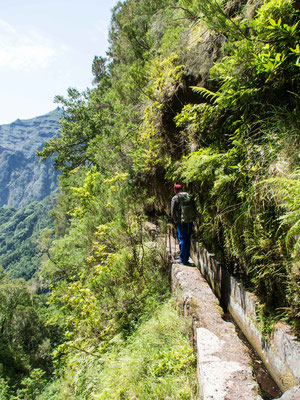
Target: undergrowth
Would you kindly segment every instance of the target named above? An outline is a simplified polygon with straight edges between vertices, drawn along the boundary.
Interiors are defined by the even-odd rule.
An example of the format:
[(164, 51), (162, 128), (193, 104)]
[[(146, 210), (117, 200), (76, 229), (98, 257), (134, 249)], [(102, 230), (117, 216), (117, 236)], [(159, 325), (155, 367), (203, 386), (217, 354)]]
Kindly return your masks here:
[[(70, 358), (64, 370), (62, 378), (55, 381), (46, 388), (36, 399), (41, 400), (87, 399), (104, 400), (117, 400), (142, 399), (146, 400), (177, 399), (197, 399), (196, 359), (189, 341), (189, 322), (180, 317), (172, 299), (158, 307), (150, 319), (140, 325), (132, 336), (125, 340), (119, 335), (113, 338), (110, 342), (108, 351), (100, 357), (87, 354), (79, 353)], [(97, 348), (93, 348), (94, 353), (97, 353)]]

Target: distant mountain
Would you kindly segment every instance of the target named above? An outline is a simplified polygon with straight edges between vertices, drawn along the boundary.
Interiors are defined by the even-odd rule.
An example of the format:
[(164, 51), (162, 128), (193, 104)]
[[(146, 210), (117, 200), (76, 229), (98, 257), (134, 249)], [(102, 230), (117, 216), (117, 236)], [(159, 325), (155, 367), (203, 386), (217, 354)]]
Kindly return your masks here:
[(33, 201), (40, 201), (54, 191), (57, 186), (57, 173), (53, 167), (53, 162), (50, 158), (45, 162), (41, 163), (35, 153), (43, 147), (43, 143), (59, 133), (59, 120), (62, 115), (62, 111), (58, 108), (45, 115), (26, 120), (22, 120), (18, 119), (10, 124), (0, 125), (0, 206), (6, 206), (19, 208), (27, 205)]

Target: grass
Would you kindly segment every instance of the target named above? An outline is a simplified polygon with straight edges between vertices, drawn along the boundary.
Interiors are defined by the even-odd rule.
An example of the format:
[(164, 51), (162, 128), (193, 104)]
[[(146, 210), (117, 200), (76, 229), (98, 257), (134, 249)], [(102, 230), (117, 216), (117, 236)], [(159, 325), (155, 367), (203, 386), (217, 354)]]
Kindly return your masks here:
[[(127, 342), (116, 336), (110, 344), (111, 350), (105, 354), (101, 360), (87, 355), (78, 355), (69, 361), (64, 377), (50, 385), (37, 400), (43, 400), (51, 398), (62, 399), (70, 398), (83, 400), (87, 399), (100, 400), (132, 400), (136, 399), (143, 400), (178, 400), (190, 400), (197, 399), (197, 392), (196, 359), (188, 337), (189, 331), (189, 322), (179, 315), (172, 301), (168, 300), (158, 308), (153, 316), (139, 327)], [(50, 396), (51, 391), (55, 397)]]

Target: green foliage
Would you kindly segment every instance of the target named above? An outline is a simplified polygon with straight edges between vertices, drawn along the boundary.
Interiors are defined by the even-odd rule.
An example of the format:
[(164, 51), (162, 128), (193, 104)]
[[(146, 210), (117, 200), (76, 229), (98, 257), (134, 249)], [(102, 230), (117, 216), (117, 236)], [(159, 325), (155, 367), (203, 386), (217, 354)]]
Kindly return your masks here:
[(275, 196), (275, 200), (279, 209), (283, 209), (283, 213), (279, 218), (281, 225), (286, 231), (286, 235), (285, 237), (287, 249), (291, 252), (292, 256), (296, 259), (299, 253), (300, 247), (300, 223), (299, 225), (300, 217), (300, 181), (299, 176), (300, 172), (298, 167), (296, 171), (291, 173), (287, 176), (279, 176), (275, 178), (270, 178), (265, 182), (262, 183), (269, 185), (267, 189), (271, 196)]
[(101, 57), (95, 56), (93, 61), (92, 68), (92, 72), (94, 76), (93, 84), (101, 84), (108, 79), (107, 64), (107, 59), (103, 57)]
[(50, 213), (55, 201), (55, 195), (46, 198), (41, 202), (34, 202), (24, 208), (18, 210), (14, 209), (0, 208), (0, 218), (2, 222), (0, 225), (0, 264), (4, 270), (8, 272), (12, 278), (17, 278), (21, 277), (27, 280), (32, 278), (38, 269), (45, 254), (45, 250), (38, 246), (38, 242), (40, 237), (44, 231), (53, 228), (53, 222), (51, 218)]
[(46, 325), (48, 314), (43, 296), (38, 296), (31, 293), (32, 290), (23, 279), (11, 280), (3, 274), (0, 280), (0, 356), (1, 360), (0, 371), (1, 375), (6, 379), (9, 386), (19, 385), (21, 380), (26, 378), (33, 368), (41, 368), (48, 373), (51, 371), (52, 365), (50, 354), (58, 339), (56, 328), (48, 328)]
[(42, 391), (46, 383), (45, 376), (45, 372), (40, 369), (36, 369), (32, 370), (29, 377), (23, 379), (21, 383), (22, 388), (17, 391), (17, 395), (12, 399), (19, 400), (35, 400), (39, 397), (38, 396)]
[[(183, 157), (175, 178), (193, 186), (200, 205), (199, 210), (200, 217), (199, 236), (206, 245), (221, 255), (219, 246), (215, 247), (216, 237), (223, 248), (225, 258), (231, 271), (242, 275), (246, 284), (253, 288), (264, 303), (271, 317), (289, 319), (295, 327), (299, 326), (299, 301), (297, 285), (299, 281), (298, 222), (299, 199), (298, 174), (299, 119), (296, 115), (298, 110), (296, 98), (299, 86), (298, 54), (296, 49), (299, 42), (298, 15), (294, 2), (271, 0), (263, 3), (253, 20), (242, 19), (243, 13), (234, 17), (234, 21), (227, 20), (227, 42), (224, 46), (225, 55), (211, 69), (211, 77), (218, 85), (217, 90), (213, 91), (206, 88), (194, 88), (204, 102), (199, 105), (187, 104), (176, 117), (176, 123), (197, 144), (187, 157)], [(216, 11), (221, 5), (214, 3), (216, 8), (215, 21), (210, 20), (212, 8), (205, 11), (200, 2), (193, 2), (194, 10), (200, 10), (209, 26), (221, 32), (225, 24), (224, 10)], [(235, 30), (228, 28), (232, 22)], [(239, 31), (246, 34), (235, 35)]]
[[(83, 341), (85, 343), (96, 342), (121, 331), (125, 334), (130, 331), (139, 317), (140, 312), (146, 308), (149, 301), (156, 302), (155, 297), (163, 296), (165, 286), (159, 277), (161, 272), (159, 253), (153, 248), (151, 253), (143, 243), (146, 238), (142, 232), (141, 218), (131, 215), (130, 209), (124, 214), (122, 210), (116, 208), (124, 195), (123, 181), (127, 177), (119, 175), (110, 180), (106, 180), (107, 190), (103, 195), (107, 196), (106, 201), (99, 203), (95, 200), (95, 209), (91, 209), (84, 214), (72, 213), (73, 219), (68, 235), (54, 242), (50, 264), (44, 272), (49, 279), (60, 279), (51, 294), (52, 301), (62, 309), (66, 326), (68, 339), (75, 340), (76, 346)], [(95, 218), (91, 224), (90, 216), (96, 213), (99, 219)], [(115, 192), (118, 186), (119, 195)], [(78, 243), (74, 249), (74, 242)], [(160, 284), (156, 284), (158, 277)], [(105, 225), (104, 215), (107, 219)], [(101, 191), (105, 188), (103, 184)]]
[[(49, 326), (59, 326), (63, 333), (63, 342), (53, 352), (58, 378), (39, 395), (39, 399), (94, 398), (192, 398), (196, 396), (193, 382), (187, 385), (194, 360), (191, 350), (179, 337), (168, 316), (166, 324), (159, 311), (157, 320), (150, 317), (169, 292), (162, 245), (145, 232), (146, 211), (154, 218), (167, 212), (171, 194), (169, 190), (174, 181), (182, 181), (194, 195), (198, 205), (197, 238), (222, 259), (230, 272), (238, 275), (259, 297), (263, 304), (261, 314), (265, 333), (269, 332), (274, 320), (288, 320), (299, 331), (299, 157), (299, 108), (297, 103), (299, 87), (299, 51), (298, 13), (293, 1), (275, 0), (262, 2), (180, 1), (147, 1), (127, 0), (114, 8), (110, 37), (109, 61), (96, 57), (93, 68), (97, 87), (82, 94), (70, 89), (68, 99), (58, 98), (65, 108), (61, 137), (50, 141), (40, 153), (43, 159), (56, 153), (56, 165), (63, 173), (60, 179), (60, 194), (55, 211), (56, 237), (48, 251), (48, 260), (41, 274), (44, 281), (51, 283)], [(50, 236), (45, 234), (45, 247)]]
[(51, 155), (56, 154), (54, 158), (56, 167), (68, 170), (92, 161), (87, 153), (88, 143), (96, 134), (96, 123), (88, 118), (88, 109), (86, 106), (86, 98), (88, 94), (81, 94), (75, 89), (69, 88), (68, 91), (69, 98), (67, 100), (59, 96), (57, 97), (56, 101), (62, 103), (66, 107), (64, 119), (61, 123), (61, 131), (60, 136), (57, 136), (47, 142), (42, 150), (37, 152), (43, 162)]
[(171, 396), (177, 399), (189, 399), (196, 398), (195, 359), (192, 349), (188, 343), (188, 325), (184, 325), (184, 321), (180, 320), (173, 309), (167, 303), (160, 308), (150, 320), (139, 328), (127, 346), (121, 351), (116, 349), (104, 362), (104, 367), (100, 376), (100, 387), (98, 399), (117, 399), (135, 397), (159, 399)]
[(171, 397), (175, 399), (197, 399), (197, 380), (195, 370), (195, 356), (189, 342), (188, 336), (189, 324), (180, 317), (169, 301), (157, 308), (152, 317), (138, 326), (135, 332), (127, 342), (116, 336), (110, 342), (110, 349), (99, 358), (89, 354), (74, 354), (70, 359), (64, 371), (64, 379), (50, 384), (43, 394), (37, 400), (56, 398), (65, 399), (71, 396), (75, 399), (88, 399), (92, 397), (99, 399), (128, 399), (132, 397), (158, 399)]
[(237, 17), (236, 15), (230, 16), (224, 5), (226, 6), (226, 2), (223, 2), (219, 0), (209, 0), (205, 2), (201, 0), (195, 0), (191, 1), (187, 0), (182, 0), (178, 3), (182, 5), (187, 17), (195, 21), (204, 21), (207, 26), (214, 30), (227, 36), (232, 36), (236, 39), (243, 35), (244, 33), (237, 21), (239, 16)]
[(156, 0), (150, 2), (145, 0), (140, 1), (134, 0), (132, 1), (126, 1), (124, 4), (118, 3), (113, 11), (110, 30), (110, 37), (109, 37), (111, 45), (110, 50), (110, 54), (113, 58), (114, 62), (121, 62), (125, 64), (129, 64), (137, 59), (142, 59), (146, 58), (151, 47), (152, 43), (152, 36), (148, 34), (151, 19), (160, 9), (165, 7), (170, 1)]
[[(100, 278), (97, 265), (106, 266), (100, 275), (109, 286), (112, 278), (129, 291), (130, 278), (136, 286), (135, 273), (143, 270), (136, 255), (140, 251), (137, 239), (141, 205), (146, 202), (143, 196), (156, 197), (156, 211), (163, 212), (168, 201), (164, 188), (176, 179), (185, 182), (198, 200), (199, 221), (198, 234), (204, 244), (225, 259), (230, 270), (241, 275), (248, 286), (253, 288), (271, 310), (286, 309), (290, 318), (297, 314), (298, 300), (292, 295), (299, 273), (291, 266), (298, 260), (297, 229), (298, 193), (291, 177), (298, 166), (297, 149), (299, 134), (297, 95), (299, 88), (298, 48), (299, 44), (298, 13), (293, 1), (275, 0), (260, 2), (179, 1), (155, 2), (128, 0), (114, 8), (110, 37), (109, 64), (103, 59), (95, 59), (94, 74), (100, 76), (97, 88), (82, 94), (70, 89), (69, 99), (58, 98), (65, 106), (62, 136), (49, 143), (41, 153), (44, 158), (57, 152), (57, 167), (62, 169), (61, 187), (63, 191), (56, 214), (59, 236), (49, 253), (51, 261), (45, 270), (45, 275), (59, 281), (54, 299), (65, 311), (78, 313), (85, 298), (75, 295), (74, 307), (70, 305), (76, 291), (90, 289), (91, 305), (99, 301), (85, 272), (89, 267), (101, 289), (103, 284)], [(124, 329), (126, 317), (121, 313), (119, 318), (112, 317), (117, 331)], [(283, 173), (274, 171), (282, 160), (289, 166)], [(116, 291), (125, 304), (131, 304), (130, 296), (125, 300), (124, 293)], [(291, 196), (293, 206), (282, 200), (279, 207), (278, 199)], [(83, 329), (78, 315), (74, 333)], [(124, 177), (115, 189), (111, 179)], [(134, 191), (129, 195), (129, 187), (140, 187), (140, 196)], [(122, 270), (121, 281), (115, 275), (115, 268)], [(199, 64), (199, 54), (203, 55), (203, 63)], [(196, 75), (196, 64), (201, 72)], [(69, 293), (63, 301), (63, 292)], [(102, 239), (95, 239), (99, 233)]]
[[(165, 299), (168, 292), (168, 283), (164, 275), (164, 265), (163, 251), (159, 244), (152, 242), (143, 228), (143, 218), (139, 194), (128, 186), (128, 174), (120, 173), (105, 179), (98, 172), (86, 171), (86, 174), (72, 173), (63, 179), (66, 190), (65, 195), (72, 197), (73, 201), (68, 203), (68, 213), (72, 218), (65, 233), (54, 241), (49, 251), (50, 259), (43, 272), (44, 279), (53, 282), (50, 300), (55, 309), (48, 323), (55, 326), (59, 324), (64, 332), (64, 341), (54, 352), (57, 369), (73, 368), (73, 359), (77, 359), (80, 354), (86, 354), (96, 358), (104, 356), (110, 349), (111, 342), (116, 335), (126, 339), (133, 333), (140, 322), (149, 316), (161, 301)], [(62, 398), (71, 392), (76, 396), (85, 398), (78, 385), (86, 379), (84, 369), (79, 368), (76, 373), (79, 381), (71, 384), (71, 388), (61, 392)], [(136, 200), (130, 204), (129, 200), (133, 195)], [(83, 390), (89, 393), (90, 385)], [(54, 383), (47, 393), (56, 387)]]
[(8, 383), (1, 377), (0, 378), (0, 400), (8, 400), (10, 395), (10, 392)]

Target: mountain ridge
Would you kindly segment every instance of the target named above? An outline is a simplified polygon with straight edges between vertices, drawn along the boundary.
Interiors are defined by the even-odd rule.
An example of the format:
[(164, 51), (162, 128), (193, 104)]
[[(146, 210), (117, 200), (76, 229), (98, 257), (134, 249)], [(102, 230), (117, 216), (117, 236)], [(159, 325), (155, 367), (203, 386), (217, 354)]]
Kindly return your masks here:
[(60, 128), (59, 123), (60, 117), (64, 114), (59, 107), (46, 114), (29, 119), (19, 119), (9, 124), (0, 125), (0, 183), (1, 187), (0, 198), (0, 206), (18, 207), (23, 207), (34, 201), (40, 201), (56, 189), (57, 185), (57, 172), (54, 170), (52, 158), (42, 163), (36, 155), (36, 151), (41, 149), (46, 141), (54, 136), (59, 135)]

